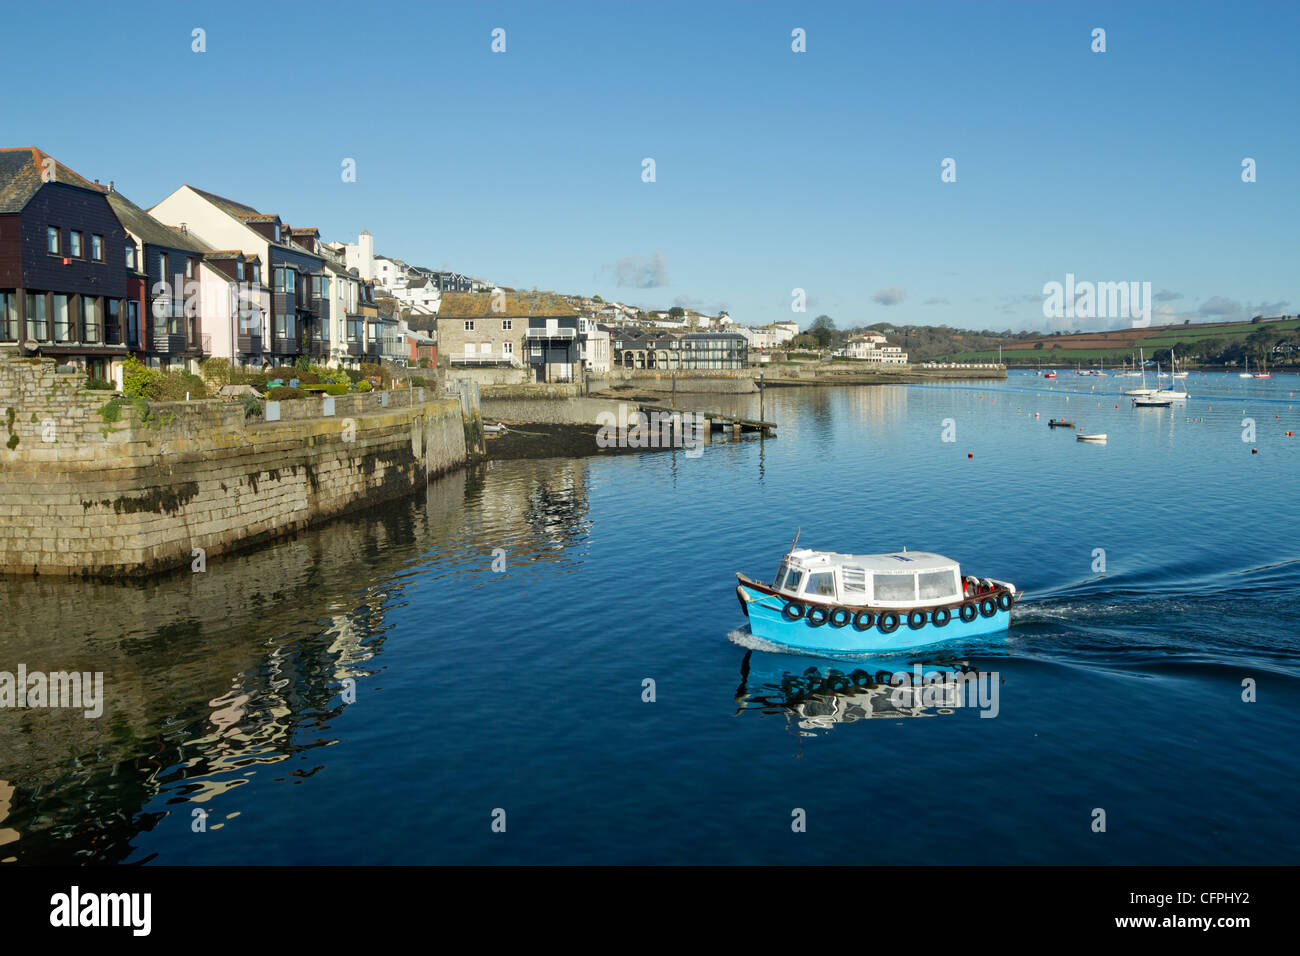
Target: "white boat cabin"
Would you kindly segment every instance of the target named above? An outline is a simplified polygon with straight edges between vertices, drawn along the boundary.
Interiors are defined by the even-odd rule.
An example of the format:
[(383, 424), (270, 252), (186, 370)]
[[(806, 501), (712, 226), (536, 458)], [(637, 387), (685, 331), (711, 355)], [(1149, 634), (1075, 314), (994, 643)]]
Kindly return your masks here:
[(796, 549), (784, 557), (772, 585), (784, 595), (819, 602), (898, 609), (959, 602), (963, 597), (963, 584), (958, 563), (939, 555), (922, 552), (905, 552), (876, 555), (852, 555)]

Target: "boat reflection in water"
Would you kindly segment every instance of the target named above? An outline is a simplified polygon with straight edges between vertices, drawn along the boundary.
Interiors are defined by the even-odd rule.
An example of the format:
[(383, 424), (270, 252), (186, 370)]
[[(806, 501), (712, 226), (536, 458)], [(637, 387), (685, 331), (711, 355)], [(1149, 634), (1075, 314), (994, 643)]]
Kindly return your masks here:
[(951, 715), (963, 710), (976, 711), (981, 718), (998, 716), (1001, 678), (996, 671), (982, 671), (963, 660), (926, 661), (904, 658), (865, 658), (842, 662), (749, 650), (741, 662), (741, 681), (735, 695), (738, 716), (747, 711), (785, 715), (799, 736), (817, 736), (840, 724), (875, 718), (893, 719)]

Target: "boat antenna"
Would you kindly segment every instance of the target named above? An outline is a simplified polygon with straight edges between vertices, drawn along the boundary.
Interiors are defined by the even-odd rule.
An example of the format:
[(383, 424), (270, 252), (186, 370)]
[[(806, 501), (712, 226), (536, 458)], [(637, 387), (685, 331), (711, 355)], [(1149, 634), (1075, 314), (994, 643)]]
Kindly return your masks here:
[(801, 528), (797, 527), (793, 542), (790, 551), (791, 553), (795, 550), (799, 536)]

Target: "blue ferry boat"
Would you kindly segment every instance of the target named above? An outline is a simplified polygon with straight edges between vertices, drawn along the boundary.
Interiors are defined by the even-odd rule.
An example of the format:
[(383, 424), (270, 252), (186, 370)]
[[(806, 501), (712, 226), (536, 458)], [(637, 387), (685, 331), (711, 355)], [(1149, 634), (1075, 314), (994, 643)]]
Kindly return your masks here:
[(794, 548), (785, 556), (771, 585), (738, 574), (737, 595), (754, 635), (786, 647), (830, 653), (903, 650), (955, 639), (970, 638), (1005, 631), (1010, 625), (1010, 610), (1021, 595), (1010, 582), (963, 576), (958, 563), (940, 555), (923, 552), (853, 555)]

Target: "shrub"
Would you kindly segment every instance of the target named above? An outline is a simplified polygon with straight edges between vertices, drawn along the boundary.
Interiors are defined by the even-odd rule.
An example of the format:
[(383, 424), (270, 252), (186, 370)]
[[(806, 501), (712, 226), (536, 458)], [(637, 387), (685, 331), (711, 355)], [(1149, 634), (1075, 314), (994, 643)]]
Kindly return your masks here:
[(241, 394), (240, 398), (245, 410), (245, 418), (260, 417), (263, 413), (263, 407), (261, 402), (253, 396), (246, 394)]
[(299, 380), (301, 384), (306, 385), (310, 384), (313, 385), (321, 383), (320, 374), (309, 371), (305, 371), (296, 376)]
[(331, 383), (323, 387), (325, 391), (328, 395), (340, 395), (347, 394), (350, 390), (350, 386), (346, 384)]
[(363, 380), (356, 382), (353, 387), (355, 391), (362, 392), (368, 392), (372, 390), (372, 387), (369, 381), (363, 379)]
[(216, 357), (201, 360), (199, 366), (201, 375), (206, 382), (218, 389), (222, 386), (241, 383), (235, 381), (235, 376), (240, 372), (233, 368), (230, 359)]
[(427, 357), (421, 357), (418, 363), (418, 367), (423, 368), (430, 368), (431, 366), (430, 359)]
[(91, 390), (106, 390), (110, 391), (114, 390), (114, 385), (110, 382), (105, 381), (94, 377), (89, 377), (86, 382), (85, 387)]
[(187, 371), (160, 373), (152, 389), (152, 393), (146, 396), (152, 401), (183, 401), (187, 396), (193, 400), (206, 398), (208, 393), (206, 384), (201, 377)]
[(148, 392), (153, 388), (154, 384), (161, 373), (156, 370), (150, 368), (137, 358), (129, 357), (123, 363), (124, 375), (123, 379), (124, 383), (123, 389), (124, 395), (130, 398), (149, 397)]
[(425, 378), (421, 377), (414, 377), (414, 376), (409, 379), (410, 387), (427, 387), (427, 382)]
[(376, 363), (362, 363), (360, 366), (360, 371), (363, 378), (378, 378), (381, 387), (388, 387), (392, 381), (389, 372), (383, 365)]
[(354, 383), (364, 380), (365, 376), (359, 369), (349, 369), (344, 370), (349, 382)]
[(270, 388), (266, 393), (266, 399), (273, 401), (277, 401), (301, 399), (306, 397), (307, 392), (299, 388), (293, 388), (286, 386)]

